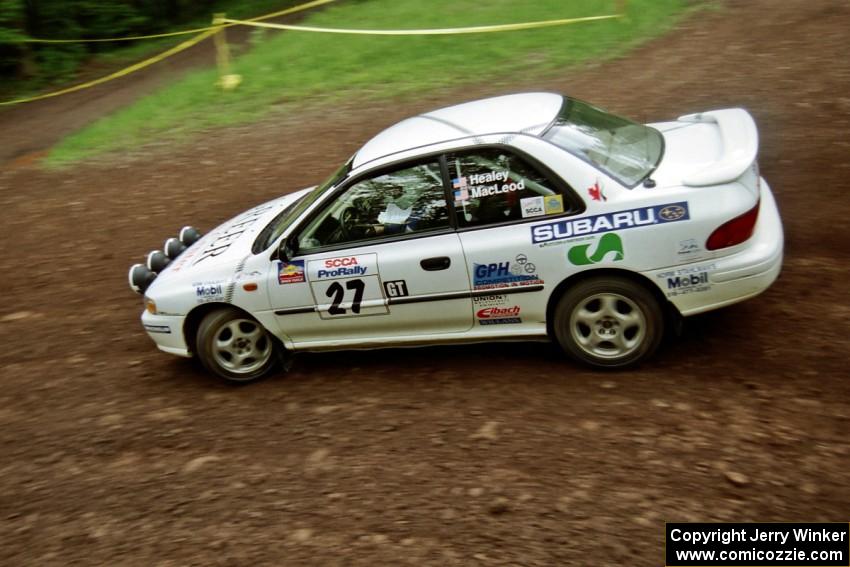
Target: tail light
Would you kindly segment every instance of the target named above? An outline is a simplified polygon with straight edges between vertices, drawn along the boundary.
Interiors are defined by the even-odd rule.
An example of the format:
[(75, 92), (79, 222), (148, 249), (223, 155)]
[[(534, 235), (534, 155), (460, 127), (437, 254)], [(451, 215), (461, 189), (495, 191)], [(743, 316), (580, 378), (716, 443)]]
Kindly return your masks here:
[(740, 216), (736, 217), (720, 226), (711, 234), (706, 243), (706, 249), (711, 250), (715, 250), (732, 246), (742, 243), (751, 237), (758, 217), (760, 202), (759, 200), (753, 208)]

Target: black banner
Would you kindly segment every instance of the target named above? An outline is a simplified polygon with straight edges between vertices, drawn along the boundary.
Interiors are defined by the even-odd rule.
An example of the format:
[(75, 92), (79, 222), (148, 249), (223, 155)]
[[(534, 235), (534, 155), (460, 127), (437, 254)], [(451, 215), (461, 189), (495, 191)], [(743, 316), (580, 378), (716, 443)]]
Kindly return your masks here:
[(850, 566), (850, 524), (846, 523), (666, 523), (666, 567), (728, 566), (733, 567), (843, 567)]

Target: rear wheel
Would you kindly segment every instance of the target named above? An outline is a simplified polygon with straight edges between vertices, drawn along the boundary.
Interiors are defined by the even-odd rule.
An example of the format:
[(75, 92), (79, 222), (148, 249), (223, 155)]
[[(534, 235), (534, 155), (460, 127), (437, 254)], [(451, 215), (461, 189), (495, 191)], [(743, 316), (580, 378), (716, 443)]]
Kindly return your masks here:
[(242, 383), (253, 381), (266, 376), (279, 363), (279, 347), (265, 328), (258, 322), (246, 314), (234, 308), (224, 308), (210, 313), (201, 321), (197, 337), (197, 350), (199, 358), (205, 368), (228, 381)]
[(557, 305), (554, 316), (554, 332), (561, 347), (573, 358), (596, 367), (619, 368), (634, 365), (652, 355), (657, 349), (663, 336), (664, 324), (663, 313), (655, 297), (643, 286), (625, 278), (598, 277), (582, 281), (567, 290)]

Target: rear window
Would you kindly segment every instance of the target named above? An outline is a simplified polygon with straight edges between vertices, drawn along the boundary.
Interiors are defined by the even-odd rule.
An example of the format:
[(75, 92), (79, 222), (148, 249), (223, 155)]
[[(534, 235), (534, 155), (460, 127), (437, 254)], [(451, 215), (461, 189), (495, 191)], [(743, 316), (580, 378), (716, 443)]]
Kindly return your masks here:
[(565, 97), (563, 106), (554, 124), (543, 134), (543, 138), (574, 155), (589, 162), (627, 187), (633, 187), (651, 174), (661, 160), (664, 147), (661, 133), (650, 127), (632, 122), (580, 101)]

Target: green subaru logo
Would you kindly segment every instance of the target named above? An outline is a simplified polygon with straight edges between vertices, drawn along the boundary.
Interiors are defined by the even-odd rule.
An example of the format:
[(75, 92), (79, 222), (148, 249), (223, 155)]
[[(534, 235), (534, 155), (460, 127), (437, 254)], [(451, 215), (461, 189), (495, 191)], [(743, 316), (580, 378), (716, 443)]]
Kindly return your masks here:
[(598, 263), (605, 259), (608, 255), (613, 253), (613, 256), (609, 257), (609, 261), (621, 261), (624, 257), (622, 241), (618, 234), (612, 233), (606, 233), (600, 237), (596, 244), (596, 249), (591, 255), (590, 250), (591, 244), (584, 244), (573, 246), (568, 250), (567, 257), (570, 262), (575, 265), (586, 265)]

